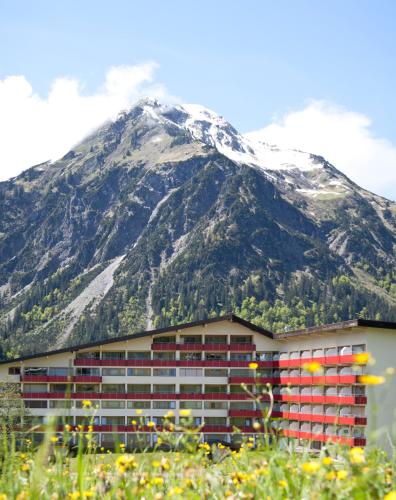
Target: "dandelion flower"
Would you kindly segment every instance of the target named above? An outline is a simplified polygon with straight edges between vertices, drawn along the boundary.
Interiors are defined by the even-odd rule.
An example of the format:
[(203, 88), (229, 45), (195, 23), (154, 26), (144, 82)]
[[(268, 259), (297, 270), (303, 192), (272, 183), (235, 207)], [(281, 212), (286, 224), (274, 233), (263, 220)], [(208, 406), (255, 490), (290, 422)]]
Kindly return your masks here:
[(305, 363), (302, 366), (304, 370), (310, 373), (316, 373), (322, 371), (322, 367), (320, 363), (316, 361), (311, 361), (313, 362)]
[(92, 402), (89, 400), (83, 400), (82, 403), (83, 408), (90, 408), (92, 406)]
[(396, 500), (396, 491), (391, 491), (385, 495), (383, 500)]
[(185, 417), (187, 417), (191, 415), (191, 410), (189, 409), (184, 409), (180, 410), (180, 416)]
[(327, 456), (325, 457), (324, 457), (322, 461), (323, 465), (328, 466), (326, 465), (331, 465), (333, 461), (333, 459), (331, 457)]
[(306, 462), (301, 465), (303, 471), (309, 474), (313, 474), (317, 472), (320, 468), (320, 466), (319, 462), (313, 461), (309, 461), (311, 462)]
[(385, 382), (385, 378), (384, 376), (372, 375), (363, 375), (359, 376), (359, 382), (366, 385), (379, 385), (384, 383)]
[(141, 415), (142, 413), (142, 409), (136, 409), (135, 411), (136, 415)]
[(337, 471), (336, 475), (337, 479), (341, 480), (345, 479), (348, 475), (348, 472), (346, 470), (340, 469), (342, 470)]
[(350, 462), (353, 464), (360, 464), (365, 462), (364, 450), (360, 447), (354, 447), (350, 449), (349, 454)]
[(370, 358), (370, 353), (366, 352), (362, 352), (353, 355), (353, 359), (354, 363), (359, 364), (366, 364), (369, 362)]
[(252, 363), (248, 363), (250, 364), (248, 365), (251, 370), (256, 370), (258, 367), (258, 363), (254, 362), (250, 362)]

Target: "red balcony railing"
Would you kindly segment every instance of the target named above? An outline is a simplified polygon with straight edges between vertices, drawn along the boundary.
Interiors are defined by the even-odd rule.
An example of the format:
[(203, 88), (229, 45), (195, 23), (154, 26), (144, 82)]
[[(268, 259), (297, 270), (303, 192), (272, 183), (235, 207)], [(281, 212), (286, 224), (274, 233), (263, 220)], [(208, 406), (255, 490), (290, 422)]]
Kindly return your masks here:
[(176, 351), (178, 347), (176, 343), (152, 343), (151, 345), (151, 349), (155, 351)]
[[(322, 403), (326, 404), (347, 405), (362, 405), (367, 404), (367, 398), (362, 396), (343, 396), (333, 395), (329, 396), (323, 395), (304, 395), (274, 394), (274, 400), (279, 401), (289, 402), (310, 403)], [(265, 394), (262, 399), (269, 399)]]
[(284, 436), (322, 442), (334, 442), (347, 445), (348, 446), (365, 446), (366, 442), (365, 438), (360, 438), (341, 436), (321, 434), (316, 434), (312, 433), (286, 429), (282, 431)]
[(101, 383), (102, 381), (102, 377), (100, 376), (79, 375), (78, 375), (77, 375), (73, 377), (74, 382), (81, 383)]
[(367, 421), (365, 417), (348, 416), (344, 416), (317, 414), (306, 414), (282, 411), (281, 414), (282, 418), (291, 420), (312, 422), (328, 424), (349, 425), (366, 425)]
[(204, 345), (200, 343), (195, 343), (197, 344), (191, 343), (187, 343), (183, 344), (178, 344), (177, 346), (178, 350), (183, 351), (203, 351), (204, 349)]
[(259, 410), (246, 410), (230, 409), (228, 413), (229, 417), (262, 417), (262, 412)]
[(347, 365), (352, 364), (356, 361), (354, 355), (335, 355), (333, 356), (312, 357), (304, 358), (299, 358), (284, 360), (280, 360), (276, 362), (279, 367), (299, 367), (305, 364), (313, 362), (317, 362), (323, 365)]
[(228, 347), (230, 351), (235, 352), (252, 352), (256, 350), (256, 348), (255, 344), (247, 343), (230, 343)]
[(71, 376), (66, 376), (44, 375), (24, 375), (22, 376), (21, 377), (21, 381), (24, 382), (29, 382), (44, 383), (65, 383), (73, 381)]
[(231, 429), (229, 426), (225, 425), (204, 425), (202, 429), (202, 432), (211, 433), (227, 433), (231, 431)]

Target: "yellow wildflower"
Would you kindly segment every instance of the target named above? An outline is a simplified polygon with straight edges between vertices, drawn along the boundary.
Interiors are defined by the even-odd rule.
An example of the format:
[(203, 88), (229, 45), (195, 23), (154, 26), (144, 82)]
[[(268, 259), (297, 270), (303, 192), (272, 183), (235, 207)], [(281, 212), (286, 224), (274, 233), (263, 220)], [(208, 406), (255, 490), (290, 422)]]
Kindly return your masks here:
[(385, 381), (385, 377), (381, 376), (373, 375), (363, 375), (359, 376), (359, 382), (366, 385), (379, 385), (384, 383)]
[(388, 493), (384, 496), (383, 500), (396, 500), (396, 491), (392, 491)]
[(137, 425), (137, 421), (136, 420), (132, 420), (131, 423), (132, 425), (136, 426)]
[(258, 367), (258, 363), (254, 362), (250, 362), (252, 363), (248, 363), (250, 364), (248, 365), (251, 370), (256, 370)]
[(155, 427), (155, 422), (151, 421), (150, 420), (147, 424), (148, 427), (151, 428)]
[(345, 479), (348, 475), (348, 472), (346, 470), (340, 469), (342, 470), (337, 471), (336, 475), (337, 479), (341, 480)]
[(171, 496), (175, 495), (179, 495), (183, 493), (183, 489), (181, 487), (177, 486), (170, 489), (168, 495)]
[(169, 410), (165, 416), (165, 418), (170, 418), (174, 416), (174, 412), (171, 410)]
[(93, 425), (88, 425), (88, 432), (93, 432)]
[(21, 465), (21, 469), (23, 472), (27, 472), (31, 469), (30, 468), (29, 464), (24, 463), (24, 464)]
[(259, 429), (260, 431), (261, 426), (260, 422), (257, 422), (257, 421), (253, 423), (253, 426), (254, 430), (258, 431)]
[(78, 500), (76, 499), (80, 498), (80, 493), (77, 491), (73, 491), (75, 492), (72, 492), (68, 494), (68, 498), (71, 500)]
[(364, 450), (360, 447), (354, 447), (350, 449), (349, 454), (350, 462), (353, 464), (360, 464), (365, 462)]
[(135, 411), (136, 415), (141, 415), (142, 413), (142, 409), (136, 409)]
[(89, 400), (83, 400), (82, 403), (83, 408), (90, 408), (92, 406), (92, 402)]
[(313, 461), (309, 461), (311, 462), (306, 462), (302, 464), (302, 470), (307, 473), (310, 474), (316, 473), (320, 468), (320, 466), (319, 462)]
[(151, 481), (153, 485), (163, 485), (164, 483), (164, 478), (160, 476), (159, 476), (152, 478), (152, 480)]
[(156, 468), (159, 468), (161, 465), (160, 461), (156, 460), (154, 461), (152, 461), (152, 466)]
[(66, 424), (64, 427), (64, 429), (68, 432), (70, 432), (72, 430), (72, 426), (70, 424)]
[(367, 364), (370, 358), (370, 353), (366, 352), (362, 352), (353, 355), (353, 361), (357, 364)]
[(304, 370), (310, 373), (316, 373), (322, 371), (322, 367), (320, 363), (316, 361), (311, 361), (313, 362), (305, 363), (302, 366)]
[(7, 495), (3, 493), (0, 493), (0, 500), (7, 500)]
[(58, 437), (54, 436), (53, 435), (50, 439), (52, 443), (57, 443), (58, 441)]
[(333, 461), (333, 459), (331, 457), (327, 456), (325, 457), (324, 457), (322, 461), (323, 465), (328, 466), (326, 465), (331, 465)]
[(179, 413), (181, 417), (187, 417), (191, 415), (191, 410), (189, 409), (181, 409)]
[(336, 475), (335, 471), (332, 470), (330, 471), (326, 474), (326, 478), (329, 480), (332, 480), (336, 478)]
[(288, 484), (286, 480), (279, 480), (278, 485), (283, 488), (286, 488)]

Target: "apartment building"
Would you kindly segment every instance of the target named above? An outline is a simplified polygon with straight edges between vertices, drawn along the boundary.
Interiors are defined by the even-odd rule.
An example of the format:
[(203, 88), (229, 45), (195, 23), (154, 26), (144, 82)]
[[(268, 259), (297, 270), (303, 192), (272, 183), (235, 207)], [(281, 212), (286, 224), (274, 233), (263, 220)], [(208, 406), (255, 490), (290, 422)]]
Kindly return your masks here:
[[(365, 446), (373, 428), (382, 429), (379, 438), (383, 447), (389, 444), (396, 405), (396, 388), (394, 379), (388, 375), (386, 384), (376, 387), (367, 387), (360, 381), (363, 373), (380, 373), (395, 365), (396, 324), (377, 321), (354, 320), (275, 335), (232, 314), (224, 317), (175, 326), (0, 362), (0, 381), (18, 384), (29, 412), (29, 423), (43, 423), (53, 414), (72, 426), (87, 425), (85, 401), (89, 400), (95, 409), (93, 431), (99, 446), (112, 449), (115, 442), (123, 443), (129, 448), (154, 444), (164, 422), (164, 415), (171, 411), (175, 416), (170, 418), (178, 425), (180, 410), (190, 410), (194, 425), (201, 428), (202, 439), (240, 439), (241, 434), (254, 436), (263, 431), (254, 422), (262, 422), (262, 412), (268, 408), (269, 397), (261, 392), (269, 383), (274, 396), (273, 428), (287, 439), (299, 440), (302, 444), (318, 448), (326, 441), (336, 441), (351, 446)], [(367, 366), (360, 355), (360, 364), (356, 363), (356, 355), (367, 352), (376, 360), (376, 366)], [(261, 402), (253, 401), (241, 384), (251, 392), (261, 394)], [(307, 370), (315, 361), (322, 366), (318, 371)], [(34, 436), (38, 441), (43, 437), (39, 426)], [(142, 418), (141, 428), (131, 422)]]

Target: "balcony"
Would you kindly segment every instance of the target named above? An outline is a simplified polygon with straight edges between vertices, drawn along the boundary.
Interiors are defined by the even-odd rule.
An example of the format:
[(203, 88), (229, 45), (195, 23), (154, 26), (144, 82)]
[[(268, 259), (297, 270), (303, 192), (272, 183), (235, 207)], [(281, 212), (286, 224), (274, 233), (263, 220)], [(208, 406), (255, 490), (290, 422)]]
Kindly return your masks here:
[(174, 393), (165, 393), (157, 392), (151, 394), (151, 399), (162, 400), (170, 400), (174, 399), (175, 400), (177, 398), (178, 394)]
[(246, 377), (230, 376), (229, 379), (229, 383), (232, 384), (241, 384), (243, 383), (251, 385), (258, 384), (264, 384), (269, 383), (273, 384), (275, 383), (279, 383), (279, 378), (265, 377), (266, 378), (260, 377)]
[(349, 365), (355, 363), (353, 354), (348, 355), (344, 355), (324, 356), (318, 357), (296, 358), (292, 359), (280, 360), (276, 362), (278, 367), (291, 367), (299, 367), (306, 363), (317, 362), (323, 365)]
[(212, 433), (227, 433), (231, 431), (231, 427), (230, 427), (226, 425), (204, 425), (202, 429), (201, 428), (201, 432)]
[(78, 359), (74, 359), (74, 366), (101, 366), (101, 360), (99, 359), (94, 359), (86, 358), (88, 359), (80, 358), (76, 358)]
[(230, 409), (228, 413), (229, 417), (262, 417), (262, 412), (259, 410), (244, 410)]
[(350, 446), (365, 446), (366, 442), (365, 438), (358, 438), (341, 436), (321, 434), (315, 434), (307, 432), (296, 431), (294, 430), (284, 429), (282, 432), (284, 436), (289, 437), (303, 439), (307, 439), (312, 441), (327, 442), (333, 442)]
[(305, 414), (290, 412), (286, 412), (282, 411), (281, 414), (282, 418), (298, 421), (314, 422), (319, 423), (329, 424), (348, 425), (367, 425), (367, 420), (365, 417), (349, 416), (327, 415), (321, 414)]
[(81, 375), (77, 375), (73, 377), (73, 381), (79, 383), (100, 383), (102, 382), (102, 378), (101, 376)]
[(234, 352), (252, 352), (256, 350), (256, 348), (255, 344), (247, 343), (232, 343), (228, 345), (228, 347), (229, 351)]
[[(347, 405), (362, 405), (367, 404), (367, 398), (363, 396), (342, 396), (336, 395), (332, 396), (320, 395), (300, 395), (278, 394), (274, 394), (274, 400), (277, 401), (289, 402), (310, 403), (322, 403), (326, 404)], [(269, 399), (269, 397), (267, 396), (262, 399)]]
[(20, 380), (21, 378), (21, 382), (37, 382), (37, 383), (41, 382), (48, 383), (46, 382), (61, 383), (65, 383), (73, 381), (71, 376), (67, 376), (45, 375), (21, 375)]
[(204, 344), (200, 343), (185, 343), (183, 344), (179, 344), (177, 345), (177, 349), (181, 351), (203, 351), (204, 349)]
[(224, 352), (228, 351), (228, 344), (224, 343), (206, 343), (203, 345), (203, 349), (204, 351), (213, 352)]
[(151, 345), (151, 349), (154, 351), (176, 351), (178, 347), (176, 343), (152, 343)]

